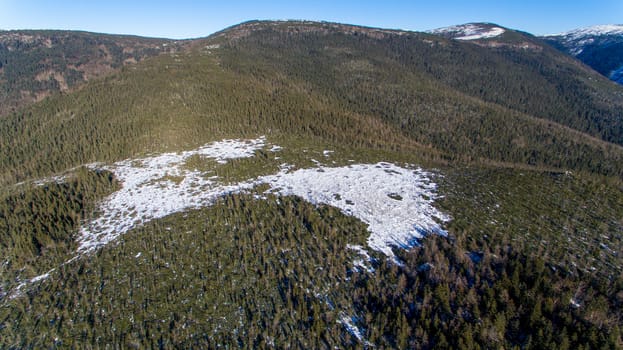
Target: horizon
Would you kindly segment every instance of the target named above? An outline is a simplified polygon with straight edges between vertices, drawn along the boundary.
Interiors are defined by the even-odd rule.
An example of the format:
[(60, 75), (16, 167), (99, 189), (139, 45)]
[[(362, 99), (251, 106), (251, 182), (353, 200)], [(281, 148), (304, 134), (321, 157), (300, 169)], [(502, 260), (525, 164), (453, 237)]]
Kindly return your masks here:
[(508, 1), (481, 0), (466, 4), (458, 0), (429, 3), (401, 0), (379, 3), (370, 0), (354, 1), (350, 0), (337, 2), (328, 0), (294, 3), (283, 0), (265, 2), (260, 4), (247, 0), (230, 1), (226, 4), (207, 1), (181, 0), (174, 2), (161, 0), (124, 2), (120, 0), (96, 1), (75, 4), (68, 0), (3, 0), (0, 4), (0, 29), (5, 30), (73, 30), (118, 35), (131, 35), (147, 37), (175, 39), (190, 39), (208, 36), (223, 29), (253, 20), (294, 20), (339, 23), (378, 28), (421, 32), (454, 25), (487, 22), (537, 35), (556, 34), (587, 27), (622, 23), (623, 2), (615, 0), (601, 0), (591, 1), (571, 0), (567, 1), (555, 0), (544, 3), (538, 0)]
[(561, 35), (577, 29), (587, 29), (596, 27), (619, 26), (623, 26), (623, 24), (615, 23), (610, 23), (598, 24), (582, 27), (573, 28), (569, 30), (561, 32), (540, 34), (532, 33), (521, 28), (512, 28), (500, 23), (492, 22), (471, 22), (459, 23), (443, 27), (439, 27), (422, 30), (418, 30), (373, 26), (362, 24), (341, 22), (322, 20), (298, 19), (290, 18), (292, 19), (251, 19), (242, 21), (222, 28), (201, 36), (185, 37), (152, 36), (130, 33), (123, 33), (107, 32), (77, 29), (40, 28), (26, 28), (8, 29), (0, 28), (0, 31), (72, 31), (106, 35), (130, 36), (134, 36), (155, 39), (180, 40), (190, 40), (204, 38), (229, 28), (241, 25), (245, 23), (254, 22), (302, 22), (325, 23), (330, 23), (348, 25), (358, 27), (365, 27), (377, 29), (392, 30), (414, 32), (427, 32), (448, 27), (479, 23), (500, 26), (512, 30), (523, 31), (538, 36), (546, 36)]

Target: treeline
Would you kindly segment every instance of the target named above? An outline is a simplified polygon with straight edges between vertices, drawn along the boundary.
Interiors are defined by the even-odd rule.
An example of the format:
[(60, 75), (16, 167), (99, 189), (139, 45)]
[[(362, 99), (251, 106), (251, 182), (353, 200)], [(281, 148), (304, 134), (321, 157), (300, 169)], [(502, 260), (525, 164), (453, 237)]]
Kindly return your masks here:
[[(399, 255), (405, 262), (402, 268), (390, 263), (381, 264), (375, 277), (357, 273), (352, 280), (358, 286), (354, 293), (354, 302), (360, 316), (358, 324), (365, 329), (364, 337), (374, 345), (385, 348), (434, 348), (473, 349), (496, 348), (523, 349), (572, 349), (619, 348), (623, 346), (620, 320), (623, 303), (610, 289), (603, 286), (602, 281), (580, 282), (583, 278), (571, 278), (564, 273), (557, 273), (540, 258), (517, 252), (508, 244), (501, 249), (473, 252), (466, 252), (447, 239), (429, 236), (422, 247)], [(623, 286), (623, 279), (619, 278), (612, 286), (614, 290)]]
[(76, 249), (77, 230), (82, 221), (90, 217), (98, 200), (113, 192), (118, 186), (111, 173), (106, 171), (96, 171), (80, 168), (62, 182), (51, 181), (43, 184), (26, 184), (18, 186), (5, 192), (0, 199), (0, 254), (2, 258), (0, 270), (0, 291), (6, 292), (10, 287), (14, 287), (16, 282), (42, 274), (64, 262)]
[[(158, 57), (65, 96), (57, 96), (0, 119), (0, 184), (5, 192), (0, 203), (3, 292), (24, 279), (57, 268), (45, 281), (27, 287), (22, 297), (0, 301), (0, 347), (208, 347), (291, 347), (306, 348), (365, 347), (343, 324), (346, 317), (359, 327), (364, 339), (380, 347), (395, 347), (614, 348), (621, 347), (621, 221), (623, 206), (620, 177), (623, 172), (621, 149), (559, 126), (466, 95), (427, 77), (433, 73), (405, 68), (403, 48), (391, 57), (384, 43), (369, 36), (265, 33), (221, 45), (221, 49)], [(409, 252), (398, 252), (405, 266), (398, 266), (377, 255), (373, 273), (358, 271), (353, 262), (361, 257), (346, 244), (366, 245), (366, 226), (334, 208), (314, 206), (298, 198), (267, 195), (259, 201), (252, 194), (228, 195), (210, 208), (172, 215), (138, 228), (91, 255), (60, 266), (75, 249), (75, 231), (89, 214), (98, 200), (118, 187), (110, 173), (82, 169), (66, 182), (11, 187), (15, 182), (56, 172), (96, 160), (116, 160), (148, 152), (185, 150), (222, 138), (256, 137), (262, 134), (284, 146), (282, 162), (310, 164), (311, 148), (320, 155), (326, 144), (339, 147), (335, 157), (367, 162), (387, 152), (389, 159), (415, 158), (448, 165), (440, 182), (440, 206), (454, 218), (448, 223), (451, 239), (431, 237)], [(279, 164), (259, 150), (256, 158), (234, 161), (213, 170), (226, 181), (238, 181), (254, 174), (274, 171)], [(531, 166), (574, 169), (571, 173), (521, 171)], [(187, 166), (215, 166), (196, 159)], [(615, 176), (610, 178), (587, 174), (583, 171)], [(458, 44), (439, 41), (456, 49)]]
[(590, 274), (605, 280), (619, 278), (623, 272), (623, 257), (620, 253), (623, 242), (622, 230), (623, 206), (623, 194), (621, 182), (574, 173), (525, 171), (514, 169), (455, 168), (444, 171), (445, 176), (440, 179), (440, 192), (445, 195), (437, 201), (439, 206), (444, 212), (452, 213), (452, 220), (447, 223), (448, 230), (454, 234), (471, 251), (487, 250), (491, 247), (502, 247), (510, 243), (515, 250), (525, 253), (531, 252), (559, 269), (565, 270), (571, 275)]
[[(623, 286), (620, 278), (606, 284), (589, 276), (572, 276), (556, 270), (536, 256), (519, 252), (510, 247), (510, 240), (500, 246), (474, 251), (465, 249), (464, 239), (431, 236), (423, 240), (423, 246), (397, 252), (401, 266), (382, 256), (367, 264), (376, 271), (365, 272), (353, 263), (362, 257), (346, 244), (364, 245), (368, 234), (364, 225), (330, 207), (316, 207), (298, 198), (269, 196), (262, 200), (254, 199), (252, 194), (227, 196), (209, 208), (174, 215), (150, 223), (123, 236), (117, 244), (105, 247), (99, 252), (61, 267), (50, 278), (29, 291), (27, 296), (6, 301), (0, 312), (0, 344), (4, 347), (82, 347), (111, 345), (124, 348), (223, 347), (364, 348), (366, 341), (377, 347), (406, 348), (549, 348), (614, 348), (621, 347), (620, 329), (621, 303), (615, 292)], [(343, 323), (349, 318), (362, 335), (361, 341)]]
[(620, 249), (623, 243), (620, 219), (623, 215), (623, 195), (617, 182), (567, 173), (532, 172), (509, 169), (460, 168), (445, 170), (438, 189), (446, 195), (437, 202), (441, 209), (453, 215), (447, 226), (450, 239), (431, 236), (424, 240), (422, 248), (398, 252), (405, 265), (399, 268), (390, 264), (379, 267), (379, 279), (362, 274), (357, 286), (369, 292), (356, 293), (359, 325), (366, 330), (367, 339), (381, 347), (418, 348), (565, 348), (570, 349), (623, 348), (621, 316), (623, 278)]
[(347, 273), (357, 255), (346, 244), (364, 244), (368, 232), (363, 224), (331, 207), (317, 208), (299, 198), (269, 196), (264, 200), (254, 200), (252, 194), (228, 196), (209, 208), (178, 214), (154, 221), (123, 236), (117, 244), (107, 246), (95, 254), (62, 266), (51, 277), (28, 292), (30, 296), (7, 300), (0, 310), (0, 347), (65, 347), (114, 346), (126, 348), (219, 347), (265, 347), (269, 344), (307, 348), (338, 346), (351, 335), (338, 323), (340, 311), (351, 304), (341, 293), (348, 288)]

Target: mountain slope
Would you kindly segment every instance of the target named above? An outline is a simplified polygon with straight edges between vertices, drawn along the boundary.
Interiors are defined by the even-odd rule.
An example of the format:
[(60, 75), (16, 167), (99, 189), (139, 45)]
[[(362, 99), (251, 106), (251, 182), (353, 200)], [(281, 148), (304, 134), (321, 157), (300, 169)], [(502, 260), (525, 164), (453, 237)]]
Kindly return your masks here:
[[(516, 121), (526, 116), (553, 121), (619, 144), (623, 142), (622, 89), (609, 85), (607, 81), (534, 38), (520, 33), (507, 31), (500, 40), (489, 39), (484, 47), (470, 43), (442, 40), (420, 33), (393, 32), (367, 28), (342, 26), (329, 24), (267, 23), (251, 22), (218, 35), (212, 40), (234, 39), (228, 42), (242, 57), (230, 57), (233, 65), (243, 60), (255, 60), (253, 69), (259, 69), (263, 66), (286, 73), (290, 80), (313, 84), (314, 91), (324, 91), (340, 100), (345, 107), (353, 108), (362, 113), (372, 113), (380, 116), (405, 132), (438, 132), (439, 122), (420, 127), (416, 123), (433, 121), (437, 118), (452, 118), (448, 125), (460, 123), (462, 119), (475, 114), (479, 118), (491, 115), (500, 116), (500, 111), (484, 113), (482, 101), (490, 103), (486, 108), (499, 108), (522, 113), (522, 117), (504, 118), (504, 122), (496, 123), (497, 128)], [(481, 130), (469, 132), (468, 138), (478, 134), (486, 139)], [(444, 105), (448, 101), (461, 106), (462, 110)], [(432, 135), (428, 135), (420, 142), (429, 143)], [(475, 147), (486, 147), (484, 143), (474, 142)], [(526, 42), (536, 49), (523, 49)], [(498, 144), (494, 148), (499, 151), (505, 146)], [(453, 92), (452, 98), (444, 96)]]
[[(464, 49), (452, 51), (451, 56), (460, 58), (455, 60), (455, 69), (442, 63), (449, 62), (447, 57), (434, 57), (452, 74), (436, 73), (441, 79), (464, 92), (538, 117), (553, 120), (612, 142), (621, 144), (623, 139), (621, 111), (621, 90), (607, 85), (604, 79), (560, 53), (553, 50), (541, 40), (528, 34), (503, 28), (504, 32), (497, 36), (480, 40), (457, 40), (454, 45), (466, 45), (486, 47), (490, 48), (487, 56), (481, 56), (482, 50), (476, 55)], [(470, 26), (487, 30), (493, 26), (488, 24), (471, 24)], [(452, 38), (452, 30), (448, 33)]]
[(24, 107), (0, 120), (1, 228), (0, 347), (157, 347), (436, 348), (516, 348), (621, 348), (623, 186), (623, 149), (585, 132), (600, 129), (599, 137), (616, 135), (618, 87), (571, 58), (545, 46), (539, 39), (506, 29), (500, 36), (458, 41), (436, 35), (316, 22), (248, 22), (192, 42), (173, 54), (154, 57), (85, 84), (81, 89)]
[(623, 25), (602, 25), (574, 30), (564, 33), (541, 37), (546, 41), (562, 51), (571, 54), (603, 75), (620, 84), (623, 84)]
[(65, 92), (76, 87), (93, 78), (116, 71), (125, 65), (156, 55), (176, 49), (177, 43), (171, 40), (112, 35), (70, 31), (0, 31), (0, 115), (60, 91)]
[[(120, 160), (140, 153), (189, 149), (223, 138), (262, 135), (312, 137), (327, 142), (369, 147), (390, 148), (400, 147), (422, 149), (422, 157), (501, 162), (594, 171), (611, 175), (621, 175), (621, 148), (561, 126), (560, 122), (579, 129), (599, 129), (603, 135), (617, 140), (623, 124), (617, 116), (621, 109), (596, 97), (617, 98), (618, 89), (591, 89), (584, 84), (586, 71), (566, 65), (564, 70), (555, 70), (560, 54), (552, 61), (541, 59), (542, 53), (493, 48), (449, 41), (424, 34), (392, 32), (326, 24), (260, 23), (242, 25), (195, 44), (193, 48), (175, 55), (161, 56), (87, 87), (69, 97), (58, 96), (9, 116), (0, 122), (2, 177), (5, 184), (47, 174), (97, 160)], [(543, 110), (553, 113), (559, 123), (544, 121)], [(551, 66), (548, 75), (539, 74), (547, 65)], [(42, 149), (47, 156), (40, 160)], [(465, 58), (458, 63), (455, 56)]]

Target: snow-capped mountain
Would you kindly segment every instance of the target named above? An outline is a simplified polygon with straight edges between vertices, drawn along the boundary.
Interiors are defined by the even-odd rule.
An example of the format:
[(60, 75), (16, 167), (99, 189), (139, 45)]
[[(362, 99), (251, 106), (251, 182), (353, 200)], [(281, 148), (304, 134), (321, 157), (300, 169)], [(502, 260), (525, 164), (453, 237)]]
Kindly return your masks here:
[(543, 39), (557, 48), (576, 57), (602, 74), (623, 85), (623, 25), (599, 25), (590, 27), (578, 29), (563, 33), (543, 36)]
[(577, 29), (567, 32), (558, 35), (574, 36), (577, 37), (587, 36), (610, 35), (619, 35), (623, 34), (623, 25), (615, 25), (612, 24), (608, 25), (599, 25), (583, 28)]
[(429, 33), (438, 35), (457, 40), (477, 40), (493, 38), (501, 35), (506, 31), (505, 29), (492, 24), (484, 23), (469, 23), (465, 24), (440, 28), (429, 31)]
[(543, 36), (546, 39), (552, 39), (557, 41), (570, 51), (569, 52), (575, 56), (581, 54), (586, 47), (604, 39), (609, 40), (615, 40), (619, 37), (623, 37), (623, 25), (599, 25), (590, 27), (577, 29), (562, 33)]

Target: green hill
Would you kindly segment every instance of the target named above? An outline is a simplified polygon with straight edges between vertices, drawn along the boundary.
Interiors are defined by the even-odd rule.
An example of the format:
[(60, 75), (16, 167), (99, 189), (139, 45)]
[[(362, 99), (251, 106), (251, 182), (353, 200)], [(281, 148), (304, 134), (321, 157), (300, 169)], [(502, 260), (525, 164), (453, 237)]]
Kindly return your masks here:
[[(465, 42), (437, 35), (316, 22), (258, 22), (253, 20), (181, 46), (175, 51), (150, 57), (84, 84), (81, 88), (19, 108), (0, 119), (0, 264), (0, 347), (142, 347), (449, 348), (622, 348), (623, 228), (623, 89), (526, 33), (507, 30), (497, 37)], [(440, 228), (410, 227), (417, 232), (408, 242), (396, 240), (391, 254), (370, 248), (371, 222), (361, 218), (375, 210), (392, 213), (410, 200), (430, 203), (449, 218), (431, 218)], [(407, 185), (381, 194), (390, 203), (360, 209), (358, 199), (385, 189), (382, 181), (359, 191), (334, 187), (344, 180), (353, 188), (369, 180), (355, 170), (360, 163), (391, 179), (413, 173), (426, 191), (412, 198)], [(85, 228), (94, 229), (111, 222), (116, 239), (94, 250), (82, 250)], [(163, 215), (136, 206), (162, 200), (162, 207), (181, 206)], [(328, 187), (327, 197), (317, 201), (312, 183)], [(303, 184), (286, 181), (302, 174), (309, 176)], [(240, 155), (231, 158), (217, 155), (234, 148)], [(125, 206), (109, 210), (113, 200), (126, 201)], [(345, 177), (324, 178), (342, 168)], [(397, 225), (413, 218), (397, 217), (390, 221)], [(422, 205), (409, 211), (414, 218), (421, 214)], [(423, 175), (415, 170), (419, 166), (432, 170)]]

